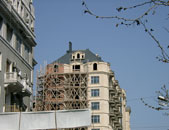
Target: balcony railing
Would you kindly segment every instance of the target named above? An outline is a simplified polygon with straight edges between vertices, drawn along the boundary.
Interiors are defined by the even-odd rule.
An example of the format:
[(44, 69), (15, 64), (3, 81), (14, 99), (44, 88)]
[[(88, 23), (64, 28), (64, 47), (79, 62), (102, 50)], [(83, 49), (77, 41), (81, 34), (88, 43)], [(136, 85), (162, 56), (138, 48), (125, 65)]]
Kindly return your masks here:
[(32, 93), (32, 91), (30, 85), (28, 83), (25, 78), (24, 78), (17, 74), (19, 73), (16, 72), (9, 72), (5, 73), (5, 82), (6, 86), (11, 85), (13, 87), (19, 88), (17, 89), (19, 90), (23, 90), (21, 91), (26, 92), (30, 94)]
[(16, 73), (18, 72), (6, 72), (5, 75), (5, 83), (14, 83), (18, 82), (21, 83), (22, 81), (22, 77), (21, 76)]
[(14, 104), (15, 105), (5, 105), (5, 112), (19, 112), (20, 110), (18, 105)]

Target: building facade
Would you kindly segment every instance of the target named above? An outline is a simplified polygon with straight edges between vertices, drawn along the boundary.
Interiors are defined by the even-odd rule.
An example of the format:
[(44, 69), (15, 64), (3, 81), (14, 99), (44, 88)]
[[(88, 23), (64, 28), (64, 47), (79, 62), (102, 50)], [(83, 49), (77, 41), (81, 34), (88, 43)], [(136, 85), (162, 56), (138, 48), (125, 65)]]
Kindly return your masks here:
[(26, 111), (30, 110), (32, 106), (30, 102), (31, 102), (32, 98), (33, 76), (33, 71), (34, 67), (37, 63), (34, 59), (34, 47), (36, 46), (34, 30), (34, 23), (35, 19), (34, 12), (34, 8), (32, 4), (32, 0), (0, 0), (0, 112)]
[(75, 130), (121, 130), (130, 130), (130, 113), (131, 111), (129, 107), (126, 107), (126, 95), (124, 90), (120, 88), (118, 82), (115, 78), (114, 72), (111, 69), (109, 63), (105, 62), (96, 54), (92, 53), (89, 49), (83, 50), (72, 50), (72, 45), (70, 41), (69, 45), (69, 49), (66, 54), (57, 60), (52, 63), (47, 65), (45, 71), (41, 71), (44, 69), (41, 69), (37, 76), (37, 86), (36, 105), (35, 109), (39, 111), (47, 110), (80, 109), (89, 108), (92, 112), (91, 122), (92, 122), (91, 126), (87, 128), (76, 128)]

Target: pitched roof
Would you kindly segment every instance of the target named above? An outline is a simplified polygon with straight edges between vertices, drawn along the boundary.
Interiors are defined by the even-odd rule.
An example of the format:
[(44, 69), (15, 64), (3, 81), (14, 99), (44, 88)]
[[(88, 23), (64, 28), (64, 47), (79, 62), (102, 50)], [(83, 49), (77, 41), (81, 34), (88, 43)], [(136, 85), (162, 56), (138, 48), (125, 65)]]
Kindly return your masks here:
[(83, 63), (90, 62), (95, 62), (93, 61), (99, 62), (103, 62), (102, 58), (101, 60), (101, 57), (98, 56), (92, 52), (88, 49), (84, 50), (79, 50), (67, 51), (67, 53), (58, 59), (51, 63), (57, 63), (66, 64), (70, 64), (71, 63), (72, 53), (76, 52), (78, 52), (76, 51), (85, 53), (85, 59), (81, 60)]

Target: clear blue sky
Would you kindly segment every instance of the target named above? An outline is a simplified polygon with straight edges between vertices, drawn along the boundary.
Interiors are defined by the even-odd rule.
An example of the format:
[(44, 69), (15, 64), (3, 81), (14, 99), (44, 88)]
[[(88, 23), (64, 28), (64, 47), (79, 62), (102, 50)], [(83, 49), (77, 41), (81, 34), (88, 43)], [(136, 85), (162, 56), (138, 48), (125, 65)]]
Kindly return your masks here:
[[(66, 53), (65, 52), (68, 48), (68, 42), (71, 41), (75, 50), (80, 49), (85, 49), (89, 48), (91, 51), (100, 55), (105, 62), (110, 62), (112, 70), (115, 72), (116, 79), (119, 80), (120, 87), (125, 89), (127, 94), (128, 105), (131, 106), (132, 111), (131, 116), (131, 130), (144, 129), (165, 130), (169, 129), (169, 116), (164, 116), (163, 112), (159, 112), (148, 108), (138, 99), (142, 97), (150, 97), (144, 100), (150, 104), (154, 104), (156, 99), (151, 96), (156, 96), (155, 90), (156, 92), (165, 84), (169, 87), (169, 64), (165, 64), (157, 61), (155, 57), (159, 55), (160, 51), (154, 42), (144, 31), (142, 27), (132, 26), (134, 27), (129, 27), (121, 26), (117, 28), (115, 27), (116, 21), (97, 19), (89, 15), (83, 13), (83, 8), (81, 4), (81, 0), (34, 0), (36, 20), (35, 26), (36, 40), (38, 44), (35, 50), (35, 57), (38, 63), (39, 64), (35, 67), (35, 71), (39, 69), (40, 64), (43, 64), (44, 60), (50, 63)], [(108, 15), (115, 14), (118, 12), (114, 9), (125, 2), (121, 0), (87, 0), (88, 6), (96, 13), (102, 15)], [(153, 32), (164, 42), (163, 46), (167, 47), (169, 39), (169, 35), (162, 30), (159, 24), (167, 25), (169, 21), (162, 23), (159, 21), (159, 17), (163, 17), (164, 12), (169, 12), (165, 9), (160, 11), (158, 19), (152, 18), (153, 22), (150, 26), (156, 25), (159, 31)], [(140, 13), (141, 9), (132, 14), (133, 16)], [(128, 5), (136, 1), (129, 0)]]

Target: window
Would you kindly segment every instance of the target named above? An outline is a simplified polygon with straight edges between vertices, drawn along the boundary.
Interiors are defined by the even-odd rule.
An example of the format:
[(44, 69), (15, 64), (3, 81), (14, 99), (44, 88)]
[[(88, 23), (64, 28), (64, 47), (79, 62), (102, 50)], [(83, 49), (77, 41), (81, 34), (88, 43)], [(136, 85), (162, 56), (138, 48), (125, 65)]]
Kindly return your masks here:
[(22, 41), (21, 40), (17, 35), (16, 40), (16, 49), (21, 55), (21, 45)]
[(73, 65), (72, 68), (73, 66), (73, 71), (80, 71), (80, 65)]
[(91, 76), (91, 84), (98, 84), (99, 82), (99, 76)]
[(92, 89), (91, 92), (91, 96), (94, 97), (98, 97), (99, 95), (99, 89)]
[(29, 48), (25, 45), (25, 60), (29, 62), (29, 52), (30, 52)]
[(2, 31), (3, 19), (4, 18), (0, 17), (0, 35), (2, 35)]
[(58, 65), (54, 65), (54, 72), (58, 72)]
[(100, 116), (98, 115), (92, 115), (92, 123), (100, 123)]
[(11, 63), (8, 59), (6, 62), (6, 72), (11, 72), (10, 69)]
[(100, 103), (98, 102), (92, 102), (91, 105), (92, 110), (99, 110), (100, 108)]
[(2, 69), (2, 55), (0, 51), (0, 72)]
[(6, 40), (11, 44), (13, 32), (13, 30), (7, 23), (7, 29)]
[(80, 70), (80, 65), (75, 65), (75, 70)]
[(77, 57), (77, 59), (80, 59), (80, 54), (78, 52)]
[(94, 63), (93, 66), (93, 70), (97, 70), (97, 63)]

